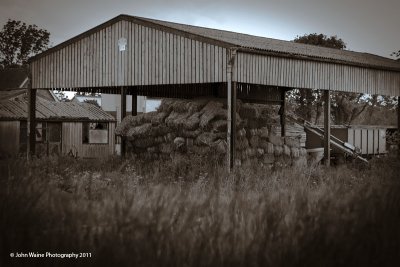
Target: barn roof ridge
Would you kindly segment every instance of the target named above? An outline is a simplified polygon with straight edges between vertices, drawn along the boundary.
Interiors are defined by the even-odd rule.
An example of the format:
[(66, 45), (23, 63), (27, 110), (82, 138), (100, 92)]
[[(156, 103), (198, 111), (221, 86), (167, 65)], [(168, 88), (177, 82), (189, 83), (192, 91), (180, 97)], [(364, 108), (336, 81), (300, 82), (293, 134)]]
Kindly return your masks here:
[(40, 58), (52, 52), (63, 48), (74, 42), (103, 29), (120, 21), (127, 21), (174, 33), (189, 38), (218, 45), (227, 48), (233, 48), (245, 52), (259, 54), (267, 54), (282, 57), (290, 57), (320, 61), (327, 61), (340, 64), (360, 66), (378, 69), (390, 70), (400, 72), (400, 62), (389, 58), (369, 53), (323, 47), (283, 40), (218, 29), (209, 28), (201, 26), (197, 26), (130, 15), (121, 14), (101, 24), (63, 42), (29, 59), (30, 62)]

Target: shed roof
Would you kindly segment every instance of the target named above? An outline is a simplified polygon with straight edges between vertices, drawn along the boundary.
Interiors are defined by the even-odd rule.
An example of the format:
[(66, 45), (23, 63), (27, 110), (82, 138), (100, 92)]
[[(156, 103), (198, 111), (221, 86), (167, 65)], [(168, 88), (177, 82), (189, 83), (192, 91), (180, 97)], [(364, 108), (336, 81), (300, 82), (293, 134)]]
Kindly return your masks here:
[[(64, 102), (56, 102), (48, 101), (42, 98), (37, 98), (36, 109), (36, 118), (40, 120), (76, 121), (115, 121), (114, 117), (92, 104), (86, 103)], [(25, 120), (27, 117), (28, 102), (26, 98), (18, 98), (16, 99), (0, 101), (0, 120)]]
[(358, 52), (322, 47), (269, 38), (222, 30), (208, 28), (165, 21), (128, 15), (120, 15), (112, 19), (67, 41), (56, 46), (30, 59), (34, 60), (54, 51), (58, 50), (95, 32), (99, 31), (108, 26), (122, 20), (129, 21), (152, 27), (166, 31), (170, 31), (194, 38), (199, 37), (204, 41), (216, 42), (226, 47), (238, 48), (250, 53), (255, 52), (271, 53), (278, 55), (289, 57), (298, 57), (331, 62), (335, 62), (343, 64), (362, 66), (381, 69), (400, 71), (400, 62), (392, 59), (367, 53)]

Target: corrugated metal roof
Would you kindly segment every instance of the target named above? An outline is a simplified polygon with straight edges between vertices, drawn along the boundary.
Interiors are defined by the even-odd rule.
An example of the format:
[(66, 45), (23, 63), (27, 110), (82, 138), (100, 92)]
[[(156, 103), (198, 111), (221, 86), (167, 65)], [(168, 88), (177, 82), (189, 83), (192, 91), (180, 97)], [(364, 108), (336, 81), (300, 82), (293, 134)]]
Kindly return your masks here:
[[(58, 102), (48, 101), (41, 98), (37, 98), (36, 105), (36, 119), (46, 119), (67, 121), (71, 120), (76, 121), (76, 120), (105, 121), (115, 121), (114, 117), (92, 104), (86, 103), (64, 102)], [(27, 112), (28, 102), (26, 98), (16, 98), (18, 99), (0, 101), (0, 119), (6, 119), (19, 120), (27, 118)]]
[(293, 41), (287, 41), (274, 39), (227, 31), (176, 23), (140, 17), (131, 17), (178, 30), (208, 38), (232, 44), (234, 46), (278, 53), (303, 56), (315, 58), (328, 59), (344, 62), (361, 64), (366, 66), (385, 67), (400, 70), (400, 62), (395, 60), (367, 53), (363, 53), (346, 50), (342, 50), (292, 42)]

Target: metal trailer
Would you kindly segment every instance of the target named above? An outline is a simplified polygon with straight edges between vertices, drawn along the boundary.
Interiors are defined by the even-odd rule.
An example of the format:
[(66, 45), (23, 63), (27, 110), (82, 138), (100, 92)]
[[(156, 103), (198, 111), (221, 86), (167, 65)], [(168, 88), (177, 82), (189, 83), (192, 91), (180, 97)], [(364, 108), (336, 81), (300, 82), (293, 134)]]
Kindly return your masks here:
[[(354, 125), (349, 126), (331, 126), (331, 135), (332, 135), (349, 145), (355, 147), (355, 150), (361, 155), (369, 157), (375, 155), (387, 154), (386, 134), (386, 130), (394, 128), (391, 126), (376, 126)], [(306, 148), (311, 149), (323, 147), (323, 140), (318, 136), (310, 130), (306, 129)], [(334, 147), (332, 149), (332, 154), (339, 154), (343, 152)]]

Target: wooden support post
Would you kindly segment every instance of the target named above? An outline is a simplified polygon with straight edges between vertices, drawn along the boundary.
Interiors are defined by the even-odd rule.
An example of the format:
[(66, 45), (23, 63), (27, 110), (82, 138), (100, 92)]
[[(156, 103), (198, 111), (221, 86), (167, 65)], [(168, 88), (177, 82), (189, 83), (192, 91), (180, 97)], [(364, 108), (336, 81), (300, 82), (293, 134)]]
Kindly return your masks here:
[(286, 90), (284, 89), (282, 89), (281, 94), (281, 106), (279, 112), (280, 117), (281, 131), (281, 136), (284, 137), (286, 136), (286, 115), (285, 111), (286, 107)]
[(137, 93), (136, 89), (133, 89), (132, 96), (132, 104), (131, 108), (132, 108), (131, 114), (132, 116), (136, 116), (137, 114)]
[(36, 134), (36, 132), (35, 134), (36, 128), (36, 89), (32, 89), (31, 86), (31, 82), (29, 82), (28, 91), (28, 104), (27, 125), (27, 159), (30, 160), (32, 156), (36, 155), (35, 154)]
[[(400, 134), (400, 96), (398, 96), (398, 100), (397, 115), (398, 119), (397, 126), (398, 128), (397, 129)], [(399, 150), (400, 152), (400, 148), (399, 146)]]
[(229, 49), (228, 52), (227, 76), (227, 156), (227, 166), (229, 173), (234, 166), (235, 154), (235, 133), (233, 133), (236, 129), (236, 82), (234, 85), (232, 82), (232, 77), (234, 62), (237, 51)]
[[(121, 123), (126, 116), (126, 89), (125, 87), (121, 87)], [(124, 157), (126, 153), (126, 138), (122, 136), (121, 139), (121, 156), (123, 156)]]
[(331, 113), (330, 104), (330, 94), (329, 90), (325, 90), (324, 93), (324, 156), (325, 164), (328, 168), (330, 165), (330, 140), (331, 130), (330, 117)]
[(237, 84), (236, 82), (232, 82), (232, 87), (231, 98), (232, 96), (231, 105), (231, 137), (230, 139), (231, 143), (230, 148), (231, 146), (230, 164), (230, 168), (233, 168), (236, 156), (236, 112), (237, 92)]

